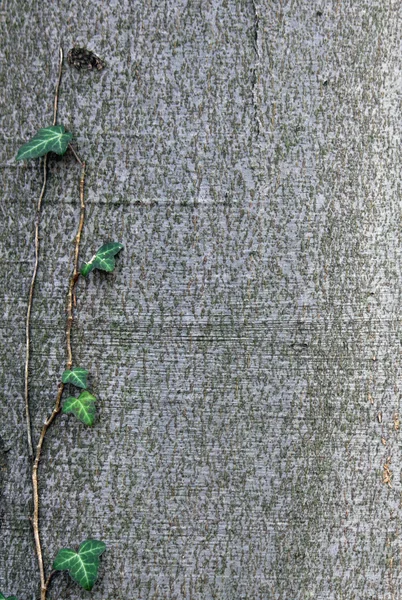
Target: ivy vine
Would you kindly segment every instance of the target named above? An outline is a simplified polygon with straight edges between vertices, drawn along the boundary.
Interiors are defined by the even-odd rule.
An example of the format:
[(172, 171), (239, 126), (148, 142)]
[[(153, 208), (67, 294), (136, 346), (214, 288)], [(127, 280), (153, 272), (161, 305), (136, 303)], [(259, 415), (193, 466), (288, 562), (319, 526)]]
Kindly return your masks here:
[[(118, 242), (110, 242), (103, 245), (89, 261), (78, 268), (81, 237), (85, 216), (84, 190), (85, 184), (86, 166), (71, 143), (73, 135), (65, 130), (64, 125), (57, 125), (57, 114), (59, 91), (63, 62), (63, 52), (60, 47), (59, 58), (59, 68), (54, 100), (53, 122), (51, 126), (39, 129), (31, 139), (19, 148), (16, 160), (25, 160), (43, 157), (43, 183), (37, 206), (35, 218), (35, 258), (27, 306), (26, 327), (25, 390), (25, 407), (28, 450), (33, 459), (32, 467), (33, 514), (31, 518), (40, 579), (40, 599), (46, 600), (49, 586), (53, 576), (59, 571), (67, 571), (75, 582), (85, 590), (91, 590), (97, 579), (100, 557), (107, 547), (104, 542), (92, 539), (84, 540), (80, 545), (77, 552), (68, 548), (61, 548), (54, 559), (51, 572), (47, 576), (43, 558), (41, 532), (39, 517), (40, 492), (39, 485), (39, 467), (43, 445), (48, 429), (60, 413), (72, 414), (85, 425), (90, 426), (94, 425), (96, 414), (96, 399), (88, 389), (87, 379), (88, 371), (82, 367), (74, 366), (71, 345), (71, 331), (74, 319), (74, 309), (76, 305), (76, 287), (80, 277), (86, 277), (96, 268), (110, 273), (115, 267), (115, 258), (124, 246)], [(75, 248), (72, 272), (69, 281), (67, 301), (66, 345), (67, 357), (66, 364), (59, 383), (54, 406), (50, 415), (44, 422), (34, 451), (32, 439), (29, 398), (29, 371), (31, 339), (30, 334), (30, 323), (37, 272), (39, 263), (40, 239), (39, 232), (42, 202), (46, 191), (48, 158), (50, 151), (63, 156), (70, 149), (81, 168), (79, 185), (80, 195), (80, 216), (75, 241)], [(63, 401), (63, 394), (65, 385), (74, 386), (80, 390), (79, 396), (70, 396)], [(14, 596), (6, 597), (0, 592), (0, 600), (19, 600)]]

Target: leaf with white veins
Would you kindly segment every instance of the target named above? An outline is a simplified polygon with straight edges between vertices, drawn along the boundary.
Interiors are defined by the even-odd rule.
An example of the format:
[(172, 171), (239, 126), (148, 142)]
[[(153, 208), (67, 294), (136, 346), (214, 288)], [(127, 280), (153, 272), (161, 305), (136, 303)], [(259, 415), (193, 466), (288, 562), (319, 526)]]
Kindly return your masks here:
[(85, 389), (87, 388), (87, 379), (88, 371), (79, 367), (75, 367), (70, 370), (64, 370), (62, 377), (62, 382), (66, 384), (66, 383), (70, 383), (80, 388)]
[(72, 134), (65, 131), (64, 126), (60, 125), (44, 128), (39, 130), (31, 140), (19, 148), (16, 158), (16, 160), (27, 160), (27, 159), (40, 157), (51, 151), (56, 153), (62, 155), (66, 152), (68, 145), (72, 138)]
[(78, 553), (70, 549), (64, 548), (59, 551), (54, 561), (53, 566), (53, 570), (67, 570), (74, 581), (78, 583), (84, 590), (91, 590), (98, 576), (99, 560), (99, 556), (106, 550), (106, 545), (100, 541), (88, 539), (81, 543)]
[(95, 268), (109, 272), (112, 272), (115, 266), (115, 262), (114, 257), (123, 247), (122, 243), (115, 242), (111, 242), (102, 246), (87, 264), (85, 262), (81, 269), (81, 274), (85, 277)]
[(96, 411), (95, 403), (96, 397), (91, 394), (86, 390), (84, 390), (79, 397), (68, 397), (63, 404), (62, 411), (65, 414), (73, 413), (80, 421), (86, 425), (92, 426), (94, 422)]

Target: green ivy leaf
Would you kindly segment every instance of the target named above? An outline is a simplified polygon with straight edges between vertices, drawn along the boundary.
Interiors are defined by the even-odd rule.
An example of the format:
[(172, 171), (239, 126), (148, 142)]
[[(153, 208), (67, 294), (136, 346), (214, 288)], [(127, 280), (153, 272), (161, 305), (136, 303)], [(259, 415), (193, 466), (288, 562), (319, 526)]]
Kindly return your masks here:
[(0, 593), (0, 600), (16, 600), (18, 599), (14, 596), (10, 596), (6, 598), (3, 594)]
[(85, 389), (78, 398), (72, 397), (67, 398), (63, 404), (62, 411), (65, 414), (73, 413), (80, 421), (86, 425), (92, 426), (94, 422), (96, 411), (95, 403), (96, 398)]
[(88, 263), (84, 263), (81, 269), (81, 274), (85, 277), (95, 268), (109, 272), (112, 272), (115, 266), (115, 262), (114, 257), (123, 247), (122, 243), (115, 242), (110, 242), (110, 243), (103, 245), (92, 258)]
[(19, 148), (16, 158), (16, 160), (23, 160), (40, 157), (51, 151), (56, 153), (62, 155), (66, 152), (68, 145), (72, 138), (72, 133), (66, 133), (64, 126), (58, 125), (40, 129), (31, 140)]
[(87, 379), (88, 371), (79, 367), (75, 367), (70, 370), (64, 370), (62, 377), (62, 383), (70, 383), (80, 388), (85, 389), (87, 388)]
[(57, 570), (67, 570), (73, 580), (86, 590), (91, 590), (97, 578), (99, 565), (99, 556), (106, 550), (106, 545), (100, 541), (88, 539), (81, 544), (77, 553), (70, 549), (64, 548), (59, 551), (54, 561), (52, 569)]

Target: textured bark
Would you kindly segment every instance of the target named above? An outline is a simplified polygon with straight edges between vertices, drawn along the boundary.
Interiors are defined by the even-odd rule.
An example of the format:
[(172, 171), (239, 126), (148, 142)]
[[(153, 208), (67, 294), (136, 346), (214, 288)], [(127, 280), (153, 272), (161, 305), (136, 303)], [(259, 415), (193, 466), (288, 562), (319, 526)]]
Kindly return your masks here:
[[(401, 6), (398, 0), (268, 1), (122, 1), (36, 3), (8, 0), (0, 11), (1, 101), (1, 299), (4, 314), (1, 326), (0, 479), (0, 592), (25, 600), (38, 593), (38, 575), (29, 520), (31, 492), (23, 404), (24, 321), (33, 256), (33, 215), (41, 184), (40, 161), (16, 164), (15, 150), (39, 128), (51, 123), (59, 41), (66, 52), (75, 44), (88, 47), (108, 63), (101, 72), (78, 72), (64, 65), (58, 122), (74, 133), (78, 151), (87, 161), (87, 216), (81, 258), (89, 258), (104, 241), (122, 241), (125, 246), (113, 275), (96, 272), (78, 286), (78, 318), (73, 331), (74, 364), (90, 369), (92, 390), (99, 398), (96, 426), (88, 430), (72, 418), (60, 417), (46, 440), (41, 471), (41, 511), (44, 553), (47, 570), (60, 546), (76, 546), (88, 536), (106, 541), (99, 580), (90, 596), (95, 600), (206, 599), (395, 600), (401, 598), (401, 447), (397, 416), (401, 410), (401, 110)], [(79, 168), (70, 154), (61, 159), (51, 156), (42, 227), (42, 255), (32, 319), (31, 404), (34, 440), (51, 409), (65, 361), (65, 300), (79, 210)], [(89, 596), (62, 574), (55, 576), (49, 597), (74, 600)]]

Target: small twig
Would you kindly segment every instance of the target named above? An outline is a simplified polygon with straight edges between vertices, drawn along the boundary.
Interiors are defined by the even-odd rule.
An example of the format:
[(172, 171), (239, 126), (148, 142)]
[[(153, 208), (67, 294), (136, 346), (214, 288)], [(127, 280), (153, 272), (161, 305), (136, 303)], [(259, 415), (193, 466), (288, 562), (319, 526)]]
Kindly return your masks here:
[(69, 147), (70, 149), (73, 153), (77, 161), (81, 166), (83, 165), (83, 161), (80, 158), (78, 154), (70, 142)]
[[(44, 422), (36, 450), (36, 454), (32, 472), (33, 494), (34, 501), (33, 526), (36, 550), (38, 559), (41, 581), (41, 600), (46, 600), (46, 596), (48, 583), (45, 579), (43, 560), (40, 537), (39, 520), (39, 502), (38, 471), (43, 443), (48, 429), (60, 411), (61, 407), (61, 401), (64, 389), (64, 384), (60, 382), (54, 408), (50, 416)], [(80, 190), (80, 219), (77, 232), (75, 239), (75, 248), (73, 270), (69, 283), (67, 298), (67, 316), (66, 339), (67, 355), (66, 370), (71, 369), (72, 365), (71, 332), (73, 320), (73, 300), (75, 292), (75, 288), (80, 274), (78, 268), (80, 244), (85, 215), (84, 191), (85, 179), (85, 162), (81, 163)]]
[(50, 582), (52, 578), (52, 577), (58, 572), (54, 570), (52, 571), (51, 571), (45, 583), (46, 589), (48, 589)]
[[(45, 194), (47, 181), (47, 155), (45, 155), (43, 163), (43, 183), (36, 210), (35, 225), (35, 259), (33, 272), (29, 292), (26, 320), (26, 345), (25, 368), (24, 387), (25, 409), (28, 448), (30, 457), (33, 457), (33, 451), (30, 414), (29, 405), (29, 373), (30, 351), (30, 324), (34, 291), (39, 261), (39, 251), (40, 247), (39, 236), (39, 232), (42, 202)], [(59, 55), (59, 67), (54, 99), (53, 121), (53, 125), (56, 125), (58, 104), (59, 90), (62, 73), (63, 55), (62, 49), (60, 46)]]

